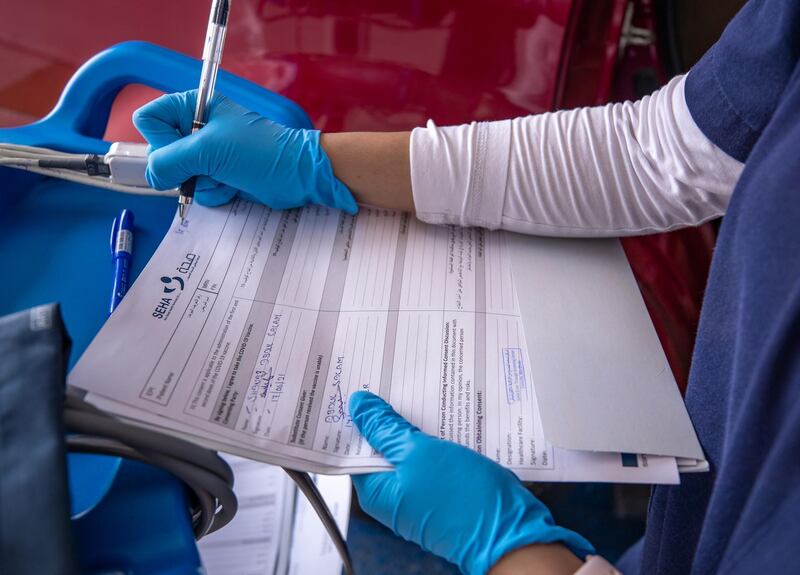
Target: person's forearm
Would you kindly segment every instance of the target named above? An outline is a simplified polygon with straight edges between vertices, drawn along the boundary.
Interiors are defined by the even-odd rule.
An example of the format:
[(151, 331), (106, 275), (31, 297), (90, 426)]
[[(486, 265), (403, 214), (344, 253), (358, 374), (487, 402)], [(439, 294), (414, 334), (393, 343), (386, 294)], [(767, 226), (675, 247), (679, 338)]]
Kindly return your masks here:
[(361, 132), (351, 133), (330, 133), (321, 135), (321, 143), (331, 162), (335, 175), (350, 189), (359, 204), (414, 212), (414, 207), (411, 186), (409, 151), (410, 143), (410, 132), (377, 133)]
[(682, 76), (652, 95), (636, 102), (548, 113), (505, 121), (413, 130), (411, 156), (413, 190), (418, 217), (425, 222), (483, 226), (539, 235), (596, 237), (645, 234), (699, 224), (723, 213), (743, 165), (720, 150), (698, 129), (685, 103)]
[(615, 236), (645, 234), (698, 224), (722, 214), (743, 166), (709, 141), (694, 123), (685, 104), (681, 77), (654, 95), (637, 102), (571, 110), (503, 121), (439, 128), (434, 125), (408, 133), (354, 133), (324, 134), (321, 139), (337, 177), (347, 185), (360, 204), (414, 211), (423, 222), (506, 229), (524, 233), (553, 236)]
[(582, 563), (576, 556), (563, 545), (559, 544), (533, 544), (512, 551), (499, 560), (490, 571), (488, 575), (572, 575), (581, 567)]

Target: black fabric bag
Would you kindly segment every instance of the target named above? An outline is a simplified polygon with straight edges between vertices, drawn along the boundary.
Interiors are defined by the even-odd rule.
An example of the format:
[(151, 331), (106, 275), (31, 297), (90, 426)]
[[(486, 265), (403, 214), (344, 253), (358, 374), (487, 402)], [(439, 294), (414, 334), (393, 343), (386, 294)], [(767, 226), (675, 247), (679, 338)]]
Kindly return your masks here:
[(63, 421), (63, 403), (65, 379), (71, 342), (65, 330), (58, 305), (50, 304), (0, 318), (0, 573), (9, 575), (42, 574), (73, 574), (78, 572), (75, 550), (72, 541)]

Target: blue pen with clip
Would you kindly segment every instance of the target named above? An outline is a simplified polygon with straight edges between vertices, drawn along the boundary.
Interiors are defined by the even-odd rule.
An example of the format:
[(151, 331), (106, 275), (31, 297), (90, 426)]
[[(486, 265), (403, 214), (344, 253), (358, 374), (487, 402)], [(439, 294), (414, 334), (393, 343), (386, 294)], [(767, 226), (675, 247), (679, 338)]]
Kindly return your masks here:
[(109, 309), (109, 315), (116, 309), (128, 290), (130, 281), (130, 270), (132, 257), (133, 243), (134, 215), (129, 209), (123, 209), (113, 222), (111, 231), (110, 244), (114, 269), (113, 288)]

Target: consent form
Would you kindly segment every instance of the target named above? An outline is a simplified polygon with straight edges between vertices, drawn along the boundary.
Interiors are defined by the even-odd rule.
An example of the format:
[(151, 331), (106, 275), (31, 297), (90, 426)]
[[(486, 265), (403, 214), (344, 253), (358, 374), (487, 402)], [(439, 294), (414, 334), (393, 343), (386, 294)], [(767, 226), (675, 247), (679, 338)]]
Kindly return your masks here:
[(679, 482), (675, 458), (562, 450), (549, 444), (542, 430), (517, 297), (536, 297), (536, 286), (515, 286), (502, 233), (470, 228), (429, 226), (402, 212), (364, 207), (356, 217), (318, 206), (281, 212), (240, 200), (219, 208), (196, 207), (184, 225), (176, 218), (162, 243), (126, 297), (72, 371), (68, 383), (88, 391), (87, 400), (126, 419), (162, 429), (221, 450), (272, 463), (321, 473), (356, 473), (387, 469), (388, 463), (365, 442), (351, 421), (347, 399), (356, 390), (369, 390), (388, 400), (399, 413), (428, 433), (478, 451), (527, 480), (562, 481)]

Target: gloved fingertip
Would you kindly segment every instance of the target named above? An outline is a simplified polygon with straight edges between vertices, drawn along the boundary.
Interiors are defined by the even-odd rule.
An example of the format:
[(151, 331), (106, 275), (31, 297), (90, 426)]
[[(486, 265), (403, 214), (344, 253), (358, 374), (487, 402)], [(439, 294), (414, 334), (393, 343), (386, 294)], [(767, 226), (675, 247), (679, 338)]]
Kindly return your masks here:
[(149, 163), (145, 171), (145, 177), (150, 187), (157, 190), (165, 190), (173, 188), (177, 186), (177, 184), (170, 185), (169, 183), (164, 183), (151, 169)]
[(145, 112), (145, 107), (148, 105), (144, 105), (134, 110), (131, 116), (131, 120), (135, 128), (141, 133), (141, 127), (143, 115)]
[(348, 404), (351, 416), (355, 418), (356, 414), (361, 415), (364, 410), (368, 409), (372, 406), (377, 405), (381, 403), (385, 403), (384, 400), (372, 392), (359, 390), (350, 395)]
[(148, 122), (153, 119), (161, 119), (164, 114), (165, 105), (174, 98), (174, 94), (164, 94), (141, 106), (134, 111), (132, 115), (132, 120), (135, 127), (141, 131), (142, 127), (145, 127)]
[(184, 92), (180, 93), (165, 94), (151, 101), (134, 111), (132, 115), (132, 121), (135, 127), (149, 143), (155, 147), (160, 148), (168, 145), (191, 132), (191, 123), (193, 119), (195, 95), (191, 92)]
[(237, 192), (236, 190), (227, 186), (226, 186), (204, 190), (198, 190), (196, 193), (196, 201), (200, 204), (209, 207), (215, 207), (223, 205), (231, 201)]
[(417, 436), (419, 430), (402, 416), (395, 411), (391, 405), (375, 394), (363, 391), (352, 393), (349, 402), (350, 414), (354, 424), (370, 445), (380, 453), (391, 463), (396, 465), (402, 460), (413, 438)]
[(173, 182), (171, 178), (167, 177), (170, 172), (170, 162), (167, 156), (163, 153), (164, 147), (154, 151), (148, 155), (148, 160), (145, 172), (145, 177), (151, 187), (158, 190), (165, 190), (175, 187), (182, 182)]

